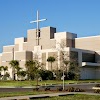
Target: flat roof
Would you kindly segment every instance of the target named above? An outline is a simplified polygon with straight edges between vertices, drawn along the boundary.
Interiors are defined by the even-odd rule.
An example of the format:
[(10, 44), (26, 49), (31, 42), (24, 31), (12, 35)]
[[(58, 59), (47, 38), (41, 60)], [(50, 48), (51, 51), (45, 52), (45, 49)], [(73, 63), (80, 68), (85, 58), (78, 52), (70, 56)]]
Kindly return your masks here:
[(93, 38), (100, 37), (100, 35), (95, 35), (97, 36), (92, 36), (84, 37), (74, 38), (76, 39), (80, 39), (89, 38)]

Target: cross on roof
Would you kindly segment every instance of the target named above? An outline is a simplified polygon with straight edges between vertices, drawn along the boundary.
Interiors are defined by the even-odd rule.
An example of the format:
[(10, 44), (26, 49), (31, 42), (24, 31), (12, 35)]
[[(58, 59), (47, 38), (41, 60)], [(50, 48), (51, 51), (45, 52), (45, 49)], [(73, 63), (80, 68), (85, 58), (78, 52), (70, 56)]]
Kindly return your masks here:
[(37, 29), (36, 33), (37, 45), (39, 45), (39, 31), (40, 33), (39, 28), (39, 22), (41, 22), (46, 20), (48, 19), (40, 19), (39, 21), (39, 11), (37, 9), (37, 20), (33, 21), (30, 21), (30, 23), (37, 23)]

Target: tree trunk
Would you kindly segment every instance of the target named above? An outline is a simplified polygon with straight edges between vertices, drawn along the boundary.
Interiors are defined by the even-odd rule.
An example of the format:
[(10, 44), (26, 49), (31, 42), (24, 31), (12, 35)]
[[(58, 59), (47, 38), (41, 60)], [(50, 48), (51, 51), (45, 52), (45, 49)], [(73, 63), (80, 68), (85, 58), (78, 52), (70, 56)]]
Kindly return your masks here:
[(51, 72), (52, 70), (52, 61), (51, 63)]

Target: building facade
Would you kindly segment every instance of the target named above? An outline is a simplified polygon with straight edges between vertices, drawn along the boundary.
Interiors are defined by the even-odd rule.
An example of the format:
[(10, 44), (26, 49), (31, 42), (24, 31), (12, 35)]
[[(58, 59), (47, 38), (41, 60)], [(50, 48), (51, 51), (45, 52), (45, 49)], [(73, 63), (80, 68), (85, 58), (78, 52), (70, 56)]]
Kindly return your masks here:
[[(13, 60), (19, 60), (20, 66), (21, 68), (25, 69), (25, 62), (29, 60), (33, 60), (37, 55), (39, 61), (43, 63), (45, 65), (44, 69), (51, 70), (50, 63), (46, 61), (48, 57), (51, 56), (57, 57), (57, 59), (53, 64), (53, 69), (56, 69), (61, 67), (61, 62), (59, 58), (60, 56), (60, 50), (62, 49), (61, 44), (64, 43), (63, 51), (67, 52), (69, 54), (73, 51), (76, 55), (80, 68), (80, 73), (81, 79), (100, 79), (100, 48), (99, 46), (100, 36), (93, 36), (87, 37), (77, 38), (77, 34), (72, 33), (68, 32), (56, 32), (56, 28), (52, 27), (44, 27), (40, 29), (39, 40), (37, 40), (36, 35), (36, 29), (31, 29), (27, 31), (27, 38), (22, 37), (20, 38), (15, 38), (15, 40), (14, 45), (3, 46), (3, 51), (0, 55), (0, 66), (7, 66), (9, 67), (8, 71), (10, 74), (11, 79), (13, 79), (13, 71), (9, 64), (10, 61)], [(36, 45), (36, 42), (39, 41), (39, 45)]]

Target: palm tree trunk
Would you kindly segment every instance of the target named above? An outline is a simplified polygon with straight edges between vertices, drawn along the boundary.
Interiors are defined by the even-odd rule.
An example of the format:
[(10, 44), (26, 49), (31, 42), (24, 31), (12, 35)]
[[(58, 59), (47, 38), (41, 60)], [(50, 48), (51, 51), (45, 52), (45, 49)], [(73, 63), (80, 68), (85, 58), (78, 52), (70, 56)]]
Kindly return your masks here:
[(52, 70), (52, 61), (51, 63), (51, 72)]

